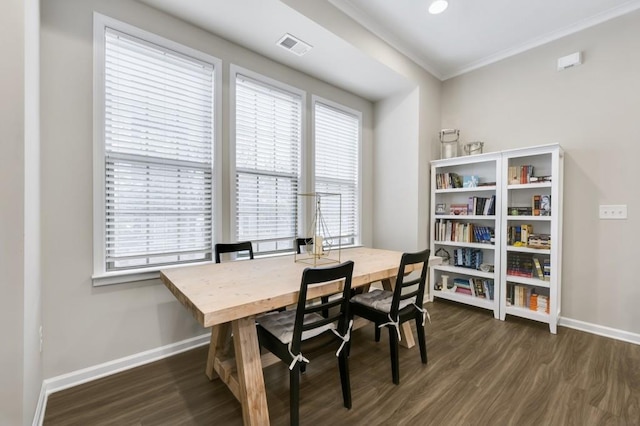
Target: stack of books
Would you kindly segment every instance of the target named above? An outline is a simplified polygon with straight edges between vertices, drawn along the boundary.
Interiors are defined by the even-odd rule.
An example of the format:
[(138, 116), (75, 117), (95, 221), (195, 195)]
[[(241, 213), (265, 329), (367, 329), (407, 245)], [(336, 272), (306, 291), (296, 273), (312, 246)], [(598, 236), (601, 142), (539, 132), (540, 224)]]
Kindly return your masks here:
[(532, 278), (533, 276), (534, 263), (532, 255), (528, 253), (509, 253), (507, 261), (507, 275), (518, 276), (523, 277)]
[(530, 299), (529, 310), (535, 311), (549, 314), (549, 296), (540, 295), (533, 293), (535, 294), (531, 294)]

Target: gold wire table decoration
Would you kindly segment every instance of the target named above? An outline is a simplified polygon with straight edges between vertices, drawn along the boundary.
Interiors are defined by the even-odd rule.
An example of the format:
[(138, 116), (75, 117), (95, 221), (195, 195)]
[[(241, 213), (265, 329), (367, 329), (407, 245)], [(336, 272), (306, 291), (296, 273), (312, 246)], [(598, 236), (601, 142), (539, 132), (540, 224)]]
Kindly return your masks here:
[(305, 263), (315, 266), (341, 262), (341, 207), (341, 194), (337, 193), (314, 192), (298, 194), (301, 205), (301, 211), (309, 213), (306, 228), (308, 233), (298, 237), (307, 240), (301, 253), (295, 250), (294, 261)]

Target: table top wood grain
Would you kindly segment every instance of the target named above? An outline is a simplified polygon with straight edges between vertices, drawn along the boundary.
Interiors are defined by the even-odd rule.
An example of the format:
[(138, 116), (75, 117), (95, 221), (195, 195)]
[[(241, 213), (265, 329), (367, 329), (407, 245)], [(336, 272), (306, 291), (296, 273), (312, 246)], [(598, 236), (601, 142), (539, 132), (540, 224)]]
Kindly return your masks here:
[[(294, 255), (259, 258), (252, 260), (208, 264), (167, 269), (161, 271), (161, 280), (174, 295), (194, 316), (201, 325), (207, 327), (258, 314), (296, 303), (303, 270), (311, 265), (294, 261)], [(352, 287), (358, 287), (396, 276), (402, 253), (395, 251), (358, 247), (341, 250), (341, 261), (354, 260), (354, 269)], [(310, 293), (311, 298), (334, 292), (340, 288), (340, 282), (314, 290), (318, 294)]]

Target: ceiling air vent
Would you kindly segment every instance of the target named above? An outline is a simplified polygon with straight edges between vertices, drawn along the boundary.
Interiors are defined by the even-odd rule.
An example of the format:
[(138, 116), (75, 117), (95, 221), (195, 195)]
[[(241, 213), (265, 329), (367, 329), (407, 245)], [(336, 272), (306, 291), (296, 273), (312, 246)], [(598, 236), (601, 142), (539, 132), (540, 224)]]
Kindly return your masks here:
[(277, 42), (278, 45), (287, 50), (299, 56), (302, 56), (308, 52), (313, 47), (301, 40), (287, 33)]

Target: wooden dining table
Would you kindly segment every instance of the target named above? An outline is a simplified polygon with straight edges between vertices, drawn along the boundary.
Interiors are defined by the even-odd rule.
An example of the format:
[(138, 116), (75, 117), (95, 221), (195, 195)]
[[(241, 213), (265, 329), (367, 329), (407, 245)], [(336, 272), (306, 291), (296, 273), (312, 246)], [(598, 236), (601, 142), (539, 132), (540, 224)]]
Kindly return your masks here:
[[(211, 340), (205, 373), (211, 379), (220, 378), (242, 405), (244, 425), (269, 425), (269, 418), (262, 367), (271, 362), (261, 359), (255, 324), (256, 315), (296, 304), (303, 269), (312, 266), (307, 263), (294, 261), (294, 255), (257, 258), (249, 261), (239, 261), (170, 268), (161, 271), (161, 279), (174, 296), (188, 309), (203, 327), (212, 327)], [(340, 250), (340, 261), (354, 260), (352, 288), (364, 287), (379, 281), (385, 289), (392, 289), (392, 279), (397, 273), (402, 253), (395, 251), (359, 247)], [(311, 290), (308, 297), (319, 297), (340, 291), (341, 283), (331, 283)], [(401, 344), (411, 348), (415, 344), (409, 323), (405, 323), (401, 330)], [(436, 263), (438, 258), (432, 258), (429, 264)]]

